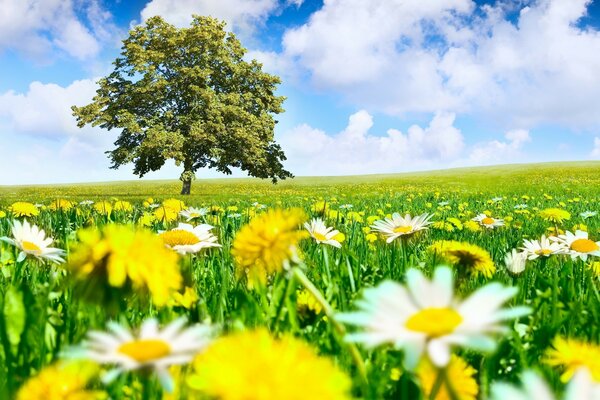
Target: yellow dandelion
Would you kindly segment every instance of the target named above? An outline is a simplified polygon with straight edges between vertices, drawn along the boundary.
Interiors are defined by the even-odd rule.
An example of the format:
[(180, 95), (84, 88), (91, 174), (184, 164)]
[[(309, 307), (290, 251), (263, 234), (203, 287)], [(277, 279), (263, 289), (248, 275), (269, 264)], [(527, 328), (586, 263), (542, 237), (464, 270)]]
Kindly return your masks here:
[(56, 199), (49, 205), (49, 209), (53, 210), (54, 211), (61, 210), (66, 211), (71, 210), (74, 206), (75, 204), (71, 201), (64, 199)]
[(304, 316), (317, 315), (321, 313), (323, 309), (322, 306), (315, 298), (311, 293), (305, 290), (297, 291), (297, 308), (299, 313)]
[(114, 211), (118, 211), (129, 212), (133, 210), (133, 207), (131, 203), (127, 201), (122, 201), (120, 200), (115, 202), (113, 207)]
[(107, 393), (100, 391), (94, 391), (86, 389), (90, 380), (97, 376), (98, 372), (98, 367), (92, 363), (88, 363), (76, 362), (78, 363), (61, 364), (57, 364), (46, 367), (36, 376), (31, 378), (21, 387), (16, 396), (16, 400), (93, 400), (108, 399)]
[(594, 261), (590, 263), (589, 262), (588, 267), (596, 278), (600, 278), (600, 261)]
[(172, 222), (178, 219), (179, 213), (176, 209), (171, 208), (164, 205), (161, 205), (154, 210), (153, 215), (154, 219), (158, 221), (165, 222)]
[(278, 209), (269, 211), (256, 217), (238, 231), (234, 239), (231, 252), (235, 260), (239, 275), (246, 274), (251, 285), (257, 281), (265, 284), (268, 276), (285, 268), (291, 260), (297, 259), (297, 246), (299, 241), (308, 236), (308, 232), (297, 229), (307, 218), (302, 210), (296, 209), (282, 210)]
[(279, 340), (273, 339), (265, 329), (256, 331), (237, 333), (217, 340), (195, 358), (193, 365), (193, 370), (186, 381), (189, 387), (210, 397), (222, 400), (290, 400), (323, 399), (334, 400), (350, 398), (348, 393), (351, 385), (349, 378), (336, 367), (329, 359), (317, 356), (309, 345), (291, 336), (285, 336)]
[(177, 292), (172, 294), (172, 297), (169, 302), (169, 306), (175, 306), (182, 307), (186, 309), (191, 309), (198, 302), (199, 298), (197, 293), (195, 289), (191, 287), (185, 287), (184, 293)]
[(473, 276), (477, 276), (481, 275), (487, 278), (492, 277), (496, 270), (495, 265), (489, 253), (480, 247), (466, 242), (450, 241), (439, 241), (430, 246), (430, 250), (438, 257), (452, 265), (463, 270)]
[(1, 210), (0, 211), (0, 219), (5, 218), (6, 216), (6, 212)]
[(146, 227), (150, 227), (154, 222), (156, 220), (154, 215), (150, 213), (146, 212), (144, 212), (137, 221), (139, 225)]
[(27, 202), (14, 202), (9, 208), (13, 215), (17, 217), (31, 217), (39, 215), (39, 210), (34, 204)]
[(178, 213), (183, 210), (187, 208), (184, 202), (178, 199), (172, 198), (163, 201), (162, 206), (172, 209), (178, 212)]
[[(454, 392), (459, 400), (476, 400), (478, 395), (479, 389), (475, 376), (477, 371), (462, 358), (453, 354), (446, 369), (447, 379), (450, 383)], [(416, 373), (422, 390), (426, 398), (429, 399), (431, 394), (432, 389), (438, 375), (438, 369), (431, 363), (427, 357), (424, 357), (417, 368)], [(449, 392), (447, 385), (443, 383), (434, 399), (436, 400), (448, 400), (453, 399)]]
[[(69, 267), (80, 280), (95, 288), (99, 285), (107, 290), (111, 287), (126, 289), (130, 287), (137, 290), (148, 290), (155, 305), (165, 305), (170, 298), (172, 293), (181, 287), (182, 278), (180, 274), (177, 254), (166, 248), (162, 240), (153, 233), (145, 230), (134, 230), (126, 225), (106, 225), (102, 231), (92, 228), (84, 230), (78, 232), (80, 242), (76, 247), (70, 258)], [(90, 295), (98, 295), (98, 291), (92, 290)], [(104, 293), (109, 299), (111, 293)]]
[(328, 213), (329, 209), (329, 203), (321, 200), (314, 203), (311, 207), (311, 211), (316, 214), (319, 215), (324, 215)]
[(565, 220), (569, 220), (571, 216), (569, 212), (565, 210), (557, 208), (548, 208), (539, 212), (540, 217), (549, 222), (554, 223), (561, 223)]
[(463, 224), (464, 228), (472, 232), (475, 232), (483, 230), (482, 229), (482, 227), (478, 222), (470, 220), (468, 221), (467, 221)]
[(587, 368), (595, 381), (600, 382), (600, 345), (589, 343), (577, 339), (557, 337), (551, 342), (553, 347), (546, 350), (546, 355), (544, 362), (553, 367), (562, 367), (564, 371), (561, 377), (561, 382), (568, 382), (579, 368), (583, 367)]
[(93, 207), (96, 212), (102, 215), (104, 215), (109, 216), (111, 213), (113, 208), (110, 202), (106, 201), (99, 201), (94, 204)]

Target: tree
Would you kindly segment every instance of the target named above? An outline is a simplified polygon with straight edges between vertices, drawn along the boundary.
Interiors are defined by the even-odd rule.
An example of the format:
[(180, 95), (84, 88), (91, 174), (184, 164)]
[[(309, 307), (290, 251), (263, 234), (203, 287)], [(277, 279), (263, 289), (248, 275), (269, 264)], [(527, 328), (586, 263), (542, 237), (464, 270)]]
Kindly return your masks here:
[(230, 175), (233, 167), (241, 168), (253, 177), (271, 178), (273, 182), (294, 176), (284, 169), (281, 161), (286, 159), (281, 147), (274, 142), (275, 114), (283, 112), (282, 104), (285, 98), (274, 94), (280, 78), (262, 71), (262, 65), (255, 60), (248, 62), (243, 59), (246, 50), (233, 34), (225, 32), (225, 23), (209, 17), (194, 16), (190, 27), (179, 29), (156, 16), (129, 31), (129, 37), (124, 40), (120, 55), (114, 62), (114, 71), (98, 81), (99, 87), (92, 103), (82, 107), (72, 106), (79, 128), (89, 124), (110, 130), (122, 129), (115, 143), (116, 148), (107, 152), (114, 169), (126, 163), (134, 163), (134, 173), (140, 177), (149, 172), (158, 170), (170, 159), (183, 168), (181, 194), (189, 194), (196, 170), (205, 166)]

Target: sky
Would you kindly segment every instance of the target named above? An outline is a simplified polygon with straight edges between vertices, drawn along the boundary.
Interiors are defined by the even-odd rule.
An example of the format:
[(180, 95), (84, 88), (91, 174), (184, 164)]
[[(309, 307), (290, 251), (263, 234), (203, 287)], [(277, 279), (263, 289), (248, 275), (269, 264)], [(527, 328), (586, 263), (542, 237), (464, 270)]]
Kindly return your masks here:
[[(0, 0), (0, 185), (102, 181), (137, 179), (130, 164), (113, 171), (104, 151), (112, 149), (119, 132), (92, 127), (77, 128), (70, 106), (88, 104), (94, 96), (97, 80), (112, 71), (112, 64), (129, 29), (157, 14), (178, 27), (188, 26), (192, 14), (209, 15), (224, 20), (248, 50), (246, 58), (261, 61), (264, 70), (282, 77), (278, 93), (287, 97), (274, 134), (287, 156), (284, 166), (297, 176), (387, 173), (509, 163), (600, 159), (600, 0), (138, 0)], [(177, 179), (182, 171), (171, 162), (143, 179)], [(199, 170), (198, 179), (224, 176), (211, 170)], [(232, 176), (245, 176), (239, 170)]]

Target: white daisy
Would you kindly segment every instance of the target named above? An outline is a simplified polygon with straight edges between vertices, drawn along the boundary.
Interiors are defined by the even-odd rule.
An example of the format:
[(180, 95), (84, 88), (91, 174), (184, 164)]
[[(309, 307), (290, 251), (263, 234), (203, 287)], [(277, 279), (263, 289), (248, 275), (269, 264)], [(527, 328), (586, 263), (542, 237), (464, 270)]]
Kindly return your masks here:
[(22, 261), (29, 255), (41, 260), (48, 260), (56, 263), (60, 263), (64, 262), (65, 251), (58, 248), (49, 247), (53, 242), (53, 238), (46, 236), (45, 231), (34, 225), (30, 225), (25, 219), (22, 224), (18, 220), (14, 220), (12, 227), (12, 234), (13, 238), (1, 237), (0, 240), (4, 241), (20, 249), (21, 250), (17, 258), (18, 263)]
[(394, 213), (391, 218), (386, 218), (382, 220), (375, 221), (371, 228), (375, 231), (382, 233), (387, 238), (386, 242), (389, 243), (402, 236), (408, 236), (413, 234), (416, 232), (427, 229), (427, 226), (431, 224), (430, 220), (431, 215), (426, 213), (418, 216), (412, 217), (408, 214), (403, 217), (398, 213)]
[(443, 202), (439, 202), (438, 205), (438, 206), (442, 207), (446, 206), (450, 204), (448, 201), (441, 201)]
[(568, 231), (563, 235), (559, 235), (558, 237), (552, 237), (549, 239), (559, 244), (561, 248), (561, 253), (568, 254), (574, 259), (580, 258), (584, 261), (586, 261), (589, 255), (596, 256), (600, 256), (600, 242), (594, 242), (588, 238), (588, 233), (584, 231), (578, 230), (574, 234)]
[(593, 217), (597, 215), (597, 212), (593, 211), (586, 211), (581, 213), (580, 212), (580, 217), (584, 219), (587, 219)]
[(527, 209), (528, 207), (528, 205), (524, 203), (520, 204), (518, 204), (514, 206), (514, 209), (520, 210)]
[(490, 200), (495, 203), (499, 202), (503, 200), (503, 197), (495, 197)]
[(102, 364), (114, 364), (116, 368), (104, 374), (103, 381), (109, 383), (122, 373), (143, 368), (154, 370), (157, 374), (162, 385), (169, 393), (173, 388), (173, 382), (168, 370), (169, 366), (188, 363), (209, 344), (213, 335), (213, 328), (208, 325), (197, 324), (184, 329), (186, 318), (179, 318), (160, 330), (156, 319), (148, 319), (143, 322), (136, 336), (130, 330), (114, 322), (107, 323), (109, 332), (94, 331), (88, 332), (87, 338), (80, 347), (69, 350), (64, 356), (75, 358), (86, 358)]
[(513, 274), (517, 274), (522, 273), (525, 269), (527, 257), (527, 254), (523, 252), (519, 252), (514, 248), (512, 251), (506, 254), (504, 259), (507, 270)]
[(82, 206), (90, 206), (94, 204), (94, 201), (90, 200), (84, 200), (79, 203)]
[(502, 219), (498, 219), (490, 217), (485, 214), (481, 213), (471, 220), (478, 222), (481, 226), (482, 226), (486, 228), (493, 229), (504, 225), (504, 220)]
[[(490, 400), (503, 400), (507, 399), (514, 400), (555, 400), (556, 398), (548, 384), (537, 374), (531, 371), (525, 371), (522, 376), (522, 388), (506, 383), (492, 383)], [(566, 400), (600, 400), (600, 385), (593, 380), (589, 372), (586, 368), (580, 368), (575, 374), (567, 386), (563, 399)]]
[(351, 204), (343, 204), (338, 207), (341, 209), (352, 209), (353, 207), (353, 205)]
[(167, 246), (182, 255), (197, 253), (203, 249), (213, 247), (221, 247), (221, 245), (216, 242), (218, 238), (211, 233), (213, 226), (206, 224), (202, 224), (195, 227), (189, 224), (184, 223), (180, 223), (177, 227), (167, 231), (159, 231), (159, 235)]
[(501, 308), (502, 304), (517, 294), (518, 289), (513, 287), (505, 287), (498, 283), (491, 283), (479, 289), (464, 301), (454, 298), (452, 269), (438, 266), (431, 281), (426, 278), (419, 269), (410, 269), (406, 274), (407, 286), (391, 281), (385, 281), (377, 287), (365, 290), (364, 299), (358, 302), (359, 311), (339, 314), (337, 318), (342, 322), (362, 327), (366, 331), (349, 334), (346, 338), (348, 341), (359, 342), (371, 347), (388, 343), (404, 351), (404, 361), (407, 369), (415, 369), (424, 352), (437, 367), (445, 367), (450, 359), (452, 345), (457, 345), (481, 351), (490, 351), (494, 349), (496, 342), (490, 334), (507, 331), (500, 322), (528, 314), (531, 310), (527, 307)]
[(562, 248), (560, 244), (556, 242), (552, 241), (544, 235), (538, 240), (529, 240), (525, 239), (522, 248), (521, 248), (526, 255), (528, 260), (533, 260), (539, 257), (549, 257), (550, 255), (557, 254), (561, 253)]
[(198, 208), (188, 207), (187, 209), (180, 211), (179, 215), (185, 218), (186, 218), (186, 222), (190, 222), (190, 221), (201, 217), (206, 215), (208, 213), (208, 209), (206, 208)]
[(340, 232), (332, 227), (327, 227), (322, 219), (318, 218), (313, 218), (311, 221), (304, 223), (304, 226), (311, 236), (318, 244), (324, 243), (341, 249), (341, 243), (337, 240), (335, 238)]

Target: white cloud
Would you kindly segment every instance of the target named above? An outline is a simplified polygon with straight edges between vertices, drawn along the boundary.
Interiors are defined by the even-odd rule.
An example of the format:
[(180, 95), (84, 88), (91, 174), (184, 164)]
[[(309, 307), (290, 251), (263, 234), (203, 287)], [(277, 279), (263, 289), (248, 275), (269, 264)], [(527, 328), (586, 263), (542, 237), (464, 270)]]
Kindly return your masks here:
[(574, 129), (597, 127), (600, 123), (600, 35), (596, 29), (578, 27), (577, 23), (586, 13), (590, 0), (539, 0), (521, 9), (516, 23), (509, 21), (506, 12), (523, 3), (500, 2), (494, 7), (488, 5), (478, 6), (471, 0), (428, 1), (414, 0), (327, 0), (319, 11), (315, 12), (304, 25), (288, 30), (284, 37), (282, 58), (295, 60), (300, 67), (311, 74), (313, 83), (321, 89), (337, 91), (355, 105), (398, 115), (415, 112), (431, 113), (441, 109), (488, 118), (504, 127), (521, 126), (529, 129), (542, 124), (559, 124)]
[(594, 140), (594, 146), (592, 151), (590, 155), (593, 158), (600, 158), (600, 137), (595, 137)]
[[(80, 59), (88, 59), (97, 55), (101, 48), (102, 41), (112, 37), (111, 31), (115, 28), (110, 21), (110, 14), (102, 9), (97, 0), (86, 2), (78, 2), (71, 0), (2, 0), (0, 16), (0, 52), (5, 49), (9, 49), (23, 53), (37, 60), (47, 61), (48, 58), (52, 58), (57, 50), (63, 51), (73, 57)], [(78, 15), (78, 11), (86, 15), (87, 21)], [(100, 29), (100, 22), (104, 25)], [(87, 27), (88, 22), (92, 29)]]
[(469, 163), (479, 165), (505, 163), (513, 163), (519, 161), (523, 161), (523, 155), (521, 151), (525, 143), (531, 142), (531, 138), (528, 131), (523, 129), (511, 130), (505, 133), (505, 141), (494, 140), (486, 143), (475, 145), (470, 154)]
[(268, 16), (278, 8), (278, 0), (151, 0), (143, 9), (141, 13), (142, 20), (145, 20), (153, 16), (160, 15), (167, 21), (175, 25), (180, 27), (189, 25), (192, 18), (192, 14), (205, 15), (209, 15), (226, 21), (229, 26), (244, 31), (251, 30), (254, 24), (263, 22)]
[(373, 123), (372, 117), (368, 112), (361, 110), (350, 116), (347, 127), (343, 131), (333, 135), (329, 135), (323, 131), (312, 127), (306, 124), (300, 125), (276, 138), (282, 145), (288, 159), (286, 166), (297, 175), (338, 175), (378, 173), (434, 168), (445, 162), (452, 162), (461, 155), (464, 145), (463, 136), (460, 130), (453, 126), (455, 115), (451, 113), (438, 112), (426, 128), (415, 125), (411, 126), (406, 133), (390, 128), (383, 137), (370, 133)]

